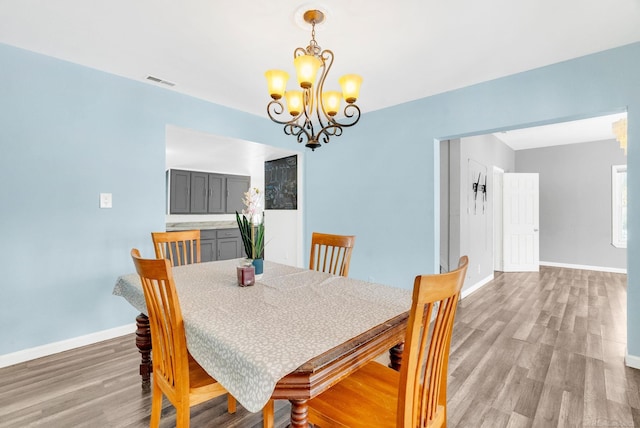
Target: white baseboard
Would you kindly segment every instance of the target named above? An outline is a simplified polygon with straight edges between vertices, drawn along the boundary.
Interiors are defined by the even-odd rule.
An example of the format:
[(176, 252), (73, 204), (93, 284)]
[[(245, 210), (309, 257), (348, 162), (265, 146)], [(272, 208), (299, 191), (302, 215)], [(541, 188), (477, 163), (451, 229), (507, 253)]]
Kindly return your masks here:
[(637, 369), (640, 369), (640, 356), (638, 356), (626, 354), (625, 361), (626, 366)]
[(494, 279), (494, 275), (492, 272), (492, 274), (485, 278), (468, 288), (462, 290), (461, 297), (463, 299), (474, 292), (480, 289), (480, 288), (488, 283)]
[(558, 267), (572, 269), (576, 269), (596, 271), (604, 272), (617, 273), (627, 274), (627, 269), (616, 268), (608, 267), (594, 266), (584, 265), (570, 264), (541, 261), (538, 263), (542, 266)]
[(91, 344), (118, 337), (135, 332), (136, 328), (135, 323), (97, 332), (61, 341), (35, 347), (7, 354), (0, 355), (0, 368), (6, 367), (27, 361), (46, 356)]

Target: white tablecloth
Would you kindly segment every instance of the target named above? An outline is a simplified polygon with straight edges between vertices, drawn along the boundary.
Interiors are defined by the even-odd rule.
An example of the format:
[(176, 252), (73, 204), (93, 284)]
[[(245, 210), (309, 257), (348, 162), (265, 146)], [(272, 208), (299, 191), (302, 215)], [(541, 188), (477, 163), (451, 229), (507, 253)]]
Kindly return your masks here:
[[(188, 348), (193, 356), (209, 374), (215, 378), (249, 411), (258, 413), (270, 398), (278, 381), (307, 361), (410, 309), (411, 291), (264, 261), (264, 276), (254, 286), (238, 287), (235, 268), (240, 262), (236, 260), (203, 263), (173, 268), (173, 273), (183, 314)], [(135, 273), (118, 277), (113, 294), (123, 297), (137, 309), (146, 314), (146, 307), (139, 278)]]

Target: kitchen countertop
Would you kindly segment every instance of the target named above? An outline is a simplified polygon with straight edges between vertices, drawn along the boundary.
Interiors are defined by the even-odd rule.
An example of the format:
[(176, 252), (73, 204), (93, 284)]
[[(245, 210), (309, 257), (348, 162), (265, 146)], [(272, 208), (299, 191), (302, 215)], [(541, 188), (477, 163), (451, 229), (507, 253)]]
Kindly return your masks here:
[(237, 222), (234, 220), (230, 221), (213, 221), (191, 222), (184, 222), (166, 223), (166, 231), (180, 231), (196, 229), (202, 230), (215, 229), (222, 229), (237, 228), (238, 226)]

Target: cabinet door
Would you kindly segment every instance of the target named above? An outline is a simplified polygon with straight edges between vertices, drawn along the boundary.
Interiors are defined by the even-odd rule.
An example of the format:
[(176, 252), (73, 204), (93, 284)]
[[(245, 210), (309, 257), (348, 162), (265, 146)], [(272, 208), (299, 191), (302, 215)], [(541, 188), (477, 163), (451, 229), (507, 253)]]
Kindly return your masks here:
[(219, 260), (243, 257), (243, 246), (240, 231), (238, 228), (231, 228), (227, 229), (219, 229), (216, 234), (218, 251), (217, 255)]
[(225, 238), (217, 240), (217, 260), (226, 260), (231, 259), (238, 258), (239, 247), (239, 243), (237, 238)]
[(208, 206), (207, 213), (224, 213), (226, 208), (225, 187), (225, 177), (217, 174), (208, 174), (208, 186), (209, 190), (208, 195)]
[(171, 170), (170, 175), (170, 214), (184, 214), (190, 212), (190, 185), (191, 171)]
[(199, 172), (191, 172), (191, 186), (190, 209), (190, 213), (201, 213), (206, 214), (207, 212), (208, 180), (208, 174)]
[(216, 230), (201, 230), (201, 262), (215, 261), (217, 256), (216, 249)]
[(226, 180), (227, 197), (226, 200), (226, 212), (229, 213), (241, 212), (245, 207), (243, 202), (244, 194), (249, 190), (250, 184), (250, 177), (244, 176), (228, 176)]

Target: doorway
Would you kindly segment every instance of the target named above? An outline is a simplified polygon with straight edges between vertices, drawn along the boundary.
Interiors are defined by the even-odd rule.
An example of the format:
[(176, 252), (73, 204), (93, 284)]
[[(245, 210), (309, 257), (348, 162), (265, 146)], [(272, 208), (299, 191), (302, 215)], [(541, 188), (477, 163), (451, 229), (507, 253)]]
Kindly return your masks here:
[[(537, 172), (523, 169), (537, 162), (549, 164), (553, 161), (566, 160), (567, 166), (572, 162), (588, 167), (586, 172), (566, 167), (554, 168), (566, 176), (562, 177), (552, 176), (546, 172), (541, 178), (541, 193), (544, 186), (549, 186), (549, 179), (557, 180), (553, 191), (541, 195), (541, 206), (553, 206), (562, 204), (560, 189), (569, 192), (569, 199), (576, 199), (581, 203), (587, 201), (591, 204), (581, 214), (553, 213), (546, 212), (541, 221), (541, 234), (545, 232), (559, 233), (563, 230), (581, 237), (598, 235), (601, 240), (597, 245), (607, 256), (589, 259), (580, 251), (559, 248), (558, 254), (549, 251), (549, 246), (557, 246), (554, 242), (541, 236), (541, 257), (548, 256), (540, 263), (594, 270), (606, 270), (614, 272), (626, 272), (626, 252), (615, 254), (615, 249), (607, 239), (611, 239), (610, 224), (610, 197), (598, 197), (598, 204), (595, 198), (597, 188), (611, 187), (611, 164), (604, 168), (596, 162), (604, 156), (591, 154), (604, 147), (622, 159), (617, 161), (607, 160), (613, 164), (626, 163), (623, 151), (618, 147), (610, 125), (624, 113), (593, 118), (589, 121), (604, 123), (605, 136), (596, 132), (590, 139), (579, 133), (570, 141), (572, 127), (579, 126), (583, 131), (589, 128), (583, 121), (565, 122), (556, 126), (570, 129), (563, 134), (560, 130), (540, 129), (538, 147), (529, 147), (516, 150), (510, 148), (502, 139), (518, 138), (532, 129), (508, 131), (441, 141), (441, 232), (441, 266), (443, 270), (448, 267), (448, 261), (455, 258), (455, 252), (468, 254), (473, 248), (464, 241), (472, 235), (469, 226), (464, 224), (465, 200), (460, 195), (452, 196), (451, 187), (470, 186), (459, 165), (471, 158), (487, 166), (489, 180), (488, 189), (490, 205), (488, 225), (491, 229), (487, 248), (476, 246), (477, 254), (470, 255), (471, 263), (467, 280), (471, 287), (492, 278), (493, 270), (503, 270), (501, 248), (497, 243), (502, 241), (500, 225), (502, 209), (498, 195), (501, 189), (500, 172)], [(599, 217), (591, 220), (597, 227), (576, 221), (575, 217), (587, 218), (586, 212), (594, 212), (600, 209)], [(597, 173), (601, 175), (604, 170), (607, 175), (586, 184)], [(576, 174), (587, 174), (587, 179), (579, 178)], [(483, 157), (484, 153), (491, 153), (492, 157), (488, 159)], [(448, 164), (458, 158), (458, 166)], [(592, 244), (584, 244), (584, 254)], [(570, 252), (575, 258), (563, 257)], [(567, 245), (572, 244), (571, 239), (565, 239)], [(574, 187), (567, 191), (570, 181)], [(579, 232), (576, 227), (584, 227)]]

